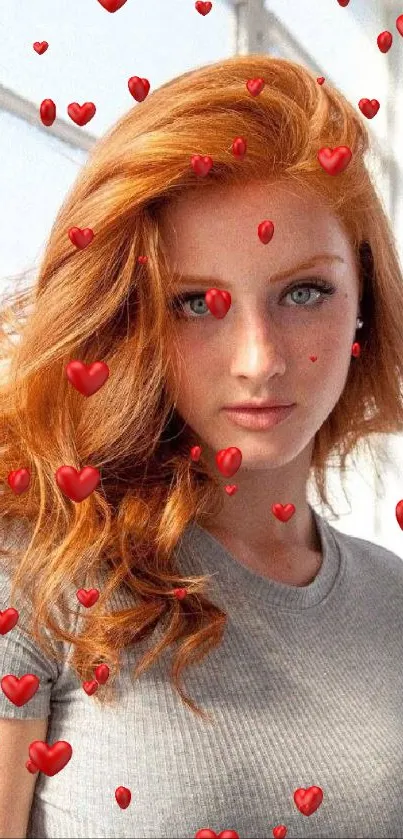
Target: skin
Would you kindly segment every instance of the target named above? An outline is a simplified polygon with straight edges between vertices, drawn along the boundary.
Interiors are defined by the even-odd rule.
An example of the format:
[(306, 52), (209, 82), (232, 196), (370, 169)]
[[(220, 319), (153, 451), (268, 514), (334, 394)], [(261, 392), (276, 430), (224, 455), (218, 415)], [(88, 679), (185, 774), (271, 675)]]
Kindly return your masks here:
[[(292, 585), (305, 585), (315, 576), (321, 564), (320, 541), (307, 500), (307, 485), (315, 436), (339, 400), (348, 375), (362, 290), (354, 251), (345, 229), (320, 198), (289, 182), (277, 181), (191, 191), (165, 207), (161, 219), (161, 232), (172, 272), (205, 275), (212, 280), (207, 286), (178, 282), (176, 293), (201, 291), (203, 296), (209, 287), (229, 290), (232, 298), (231, 309), (222, 320), (211, 315), (203, 297), (184, 304), (185, 317), (176, 316), (172, 347), (172, 368), (179, 395), (176, 402), (177, 411), (195, 433), (205, 458), (216, 472), (215, 453), (232, 445), (242, 450), (242, 465), (234, 477), (223, 479), (224, 507), (204, 527), (233, 553), (234, 558), (261, 574)], [(255, 431), (235, 426), (222, 410), (223, 406), (256, 398), (297, 403), (289, 418), (268, 431)], [(322, 277), (334, 286), (336, 292), (329, 297), (313, 289), (294, 288), (295, 283)], [(320, 253), (337, 254), (344, 262), (318, 261), (314, 269), (293, 271), (293, 266)], [(288, 523), (279, 522), (270, 510), (273, 503), (293, 503), (297, 509)], [(268, 218), (276, 225), (272, 240), (264, 246), (257, 234), (258, 223)], [(228, 496), (224, 489), (226, 483), (239, 485), (236, 495)], [(272, 277), (283, 270), (289, 271), (283, 282), (271, 283)]]

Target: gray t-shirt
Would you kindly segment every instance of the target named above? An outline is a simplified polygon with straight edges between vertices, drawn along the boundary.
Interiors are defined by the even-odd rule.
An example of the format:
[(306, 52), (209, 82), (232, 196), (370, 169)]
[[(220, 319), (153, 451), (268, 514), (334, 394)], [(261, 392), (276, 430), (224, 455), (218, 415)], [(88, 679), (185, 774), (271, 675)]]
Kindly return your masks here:
[[(235, 830), (241, 839), (272, 839), (274, 826), (286, 824), (288, 837), (343, 839), (403, 838), (403, 561), (390, 551), (365, 540), (342, 534), (315, 513), (324, 560), (315, 581), (301, 588), (275, 582), (242, 566), (218, 541), (195, 523), (189, 526), (177, 548), (179, 565), (189, 573), (211, 573), (210, 598), (229, 614), (222, 645), (184, 673), (184, 690), (214, 718), (214, 726), (197, 717), (183, 704), (169, 681), (168, 654), (135, 682), (130, 675), (151, 639), (123, 652), (117, 705), (100, 708), (86, 692), (66, 662), (59, 666), (47, 658), (15, 628), (0, 638), (0, 675), (34, 673), (40, 678), (40, 689), (24, 707), (15, 707), (0, 690), (0, 717), (49, 719), (46, 743), (67, 739), (74, 753), (66, 767), (53, 777), (38, 773), (27, 834), (28, 839), (63, 839), (67, 837), (193, 838), (199, 829)], [(303, 815), (293, 801), (296, 788), (321, 787), (324, 801), (312, 815)], [(132, 794), (131, 804), (123, 811), (113, 795), (118, 786), (128, 787)], [(110, 604), (117, 609), (129, 606), (130, 593), (120, 592)], [(0, 609), (11, 606), (3, 572)]]

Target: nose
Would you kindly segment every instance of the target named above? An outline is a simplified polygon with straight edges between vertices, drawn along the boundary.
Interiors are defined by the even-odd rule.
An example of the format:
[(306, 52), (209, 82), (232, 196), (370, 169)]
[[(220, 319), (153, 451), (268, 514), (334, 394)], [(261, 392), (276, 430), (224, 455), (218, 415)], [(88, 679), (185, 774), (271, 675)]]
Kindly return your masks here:
[(276, 375), (283, 375), (286, 368), (284, 356), (284, 337), (269, 321), (267, 315), (263, 317), (259, 315), (249, 315), (234, 330), (231, 340), (231, 351), (230, 355), (231, 375), (235, 377), (242, 377), (255, 381), (257, 385), (262, 383)]

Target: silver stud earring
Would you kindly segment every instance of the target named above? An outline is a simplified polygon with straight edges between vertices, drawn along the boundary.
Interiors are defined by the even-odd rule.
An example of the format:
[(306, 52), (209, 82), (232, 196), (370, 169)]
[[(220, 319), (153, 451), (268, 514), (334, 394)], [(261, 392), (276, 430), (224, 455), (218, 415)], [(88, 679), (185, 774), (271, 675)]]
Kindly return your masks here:
[(356, 329), (359, 329), (363, 327), (364, 321), (359, 317), (357, 317), (356, 325)]

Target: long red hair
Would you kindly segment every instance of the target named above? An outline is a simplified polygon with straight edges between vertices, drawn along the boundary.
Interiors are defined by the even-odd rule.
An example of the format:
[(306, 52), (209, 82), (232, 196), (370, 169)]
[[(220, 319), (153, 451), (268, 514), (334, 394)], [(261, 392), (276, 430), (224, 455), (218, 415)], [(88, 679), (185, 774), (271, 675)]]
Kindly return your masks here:
[[(12, 532), (13, 522), (25, 522), (29, 538), (4, 553), (3, 562), (13, 582), (9, 605), (15, 605), (18, 591), (33, 610), (28, 629), (45, 653), (55, 654), (41, 630), (44, 626), (56, 641), (63, 639), (74, 644), (71, 663), (81, 680), (93, 679), (93, 667), (102, 660), (111, 667), (111, 680), (94, 701), (111, 701), (122, 648), (151, 636), (157, 625), (164, 631), (139, 662), (134, 675), (138, 678), (169, 646), (177, 645), (170, 675), (183, 701), (197, 714), (207, 717), (185, 693), (179, 681), (184, 668), (197, 662), (222, 641), (227, 615), (207, 597), (208, 576), (183, 578), (176, 568), (174, 550), (190, 520), (201, 522), (222, 504), (222, 482), (203, 463), (190, 460), (190, 448), (196, 442), (175, 411), (175, 395), (166, 391), (172, 321), (166, 299), (170, 285), (169, 265), (160, 232), (159, 209), (191, 188), (208, 189), (212, 185), (285, 177), (321, 195), (341, 220), (353, 244), (364, 287), (360, 359), (352, 362), (344, 392), (316, 437), (311, 471), (323, 503), (329, 507), (325, 472), (335, 457), (343, 475), (345, 460), (361, 440), (369, 446), (371, 434), (400, 432), (403, 427), (401, 388), (403, 357), (403, 282), (392, 232), (364, 159), (370, 148), (364, 117), (327, 83), (320, 87), (311, 72), (292, 62), (263, 55), (233, 57), (186, 73), (158, 89), (129, 111), (95, 146), (55, 220), (35, 284), (3, 301), (1, 347), (3, 376), (0, 392), (3, 491), (0, 495), (0, 510), (5, 535)], [(102, 477), (98, 488), (82, 503), (73, 503), (58, 488), (54, 474), (61, 465), (97, 467)], [(98, 392), (87, 399), (73, 388), (66, 377), (66, 365), (72, 360), (107, 362), (110, 378)], [(97, 588), (101, 567), (108, 573), (97, 604), (81, 615), (86, 627), (78, 636), (66, 628), (72, 613), (66, 600), (67, 587)], [(350, 146), (353, 160), (342, 174), (331, 178), (319, 165), (316, 154), (321, 147)], [(31, 471), (30, 489), (19, 496), (7, 484), (7, 474), (23, 465)], [(108, 597), (122, 585), (131, 592), (133, 604), (129, 610), (108, 613)], [(95, 239), (84, 251), (73, 247), (67, 232), (73, 226), (93, 228)], [(214, 164), (207, 177), (197, 177), (189, 162), (193, 154), (210, 155)], [(247, 140), (247, 152), (242, 161), (233, 154), (232, 144), (237, 135)], [(250, 95), (245, 81), (261, 76), (266, 84), (258, 96)], [(187, 588), (188, 596), (181, 601), (173, 595), (174, 588)], [(139, 264), (139, 255), (148, 255), (147, 265)], [(55, 621), (56, 606), (62, 618)]]

